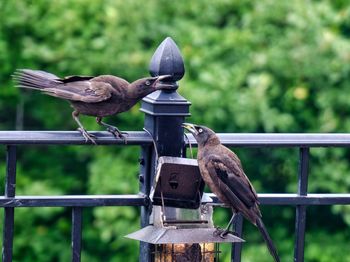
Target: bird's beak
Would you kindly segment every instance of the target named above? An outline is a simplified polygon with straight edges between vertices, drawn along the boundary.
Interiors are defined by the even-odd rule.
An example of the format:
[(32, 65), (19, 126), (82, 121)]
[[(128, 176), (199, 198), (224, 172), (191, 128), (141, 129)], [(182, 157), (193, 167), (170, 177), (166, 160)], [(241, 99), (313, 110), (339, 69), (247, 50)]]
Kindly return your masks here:
[[(154, 86), (156, 90), (160, 90), (164, 89), (171, 90), (176, 89), (177, 85), (176, 88), (173, 83), (166, 83), (166, 82), (167, 79), (172, 77), (172, 75), (163, 75), (155, 77), (156, 79), (156, 80), (153, 85)], [(163, 82), (164, 80), (165, 82)]]
[(160, 77), (159, 75), (157, 81), (162, 81), (168, 78), (172, 77), (172, 75), (161, 75)]
[(190, 123), (183, 123), (181, 126), (187, 130), (191, 133), (193, 134), (197, 134), (197, 131), (194, 125)]

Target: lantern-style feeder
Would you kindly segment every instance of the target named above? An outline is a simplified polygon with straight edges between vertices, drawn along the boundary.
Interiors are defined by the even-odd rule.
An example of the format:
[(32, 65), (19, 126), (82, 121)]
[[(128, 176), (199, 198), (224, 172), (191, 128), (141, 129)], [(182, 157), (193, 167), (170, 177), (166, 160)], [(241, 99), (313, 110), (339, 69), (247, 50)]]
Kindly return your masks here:
[(197, 160), (191, 159), (172, 157), (159, 157), (158, 166), (150, 196), (153, 206), (152, 213), (150, 219), (150, 225), (126, 236), (128, 238), (150, 243), (155, 245), (154, 256), (154, 261), (161, 262), (185, 261), (198, 262), (209, 262), (219, 261), (219, 243), (230, 242), (228, 243), (245, 241), (231, 234), (227, 234), (224, 238), (220, 237), (213, 224), (212, 218), (213, 208), (210, 202), (204, 205), (200, 203), (203, 196), (204, 183), (200, 175)]

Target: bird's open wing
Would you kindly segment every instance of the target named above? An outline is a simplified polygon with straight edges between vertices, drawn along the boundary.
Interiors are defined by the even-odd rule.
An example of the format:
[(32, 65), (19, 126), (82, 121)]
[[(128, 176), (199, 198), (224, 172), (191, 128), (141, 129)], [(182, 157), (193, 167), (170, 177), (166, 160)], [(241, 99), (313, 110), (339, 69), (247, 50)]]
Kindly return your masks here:
[(233, 156), (229, 155), (220, 155), (212, 154), (207, 157), (206, 162), (206, 166), (212, 178), (217, 177), (219, 183), (222, 183), (226, 185), (221, 187), (222, 193), (229, 199), (234, 200), (233, 195), (239, 200), (248, 208), (255, 206), (258, 202), (257, 194), (254, 189), (249, 180), (245, 174), (242, 168), (238, 157)]
[(104, 82), (90, 81), (80, 81), (76, 80), (62, 84), (60, 84), (53, 88), (46, 88), (42, 90), (44, 92), (49, 95), (69, 100), (76, 101), (80, 101), (88, 103), (93, 103), (100, 102), (106, 100), (111, 97), (113, 90), (112, 86), (108, 83)]

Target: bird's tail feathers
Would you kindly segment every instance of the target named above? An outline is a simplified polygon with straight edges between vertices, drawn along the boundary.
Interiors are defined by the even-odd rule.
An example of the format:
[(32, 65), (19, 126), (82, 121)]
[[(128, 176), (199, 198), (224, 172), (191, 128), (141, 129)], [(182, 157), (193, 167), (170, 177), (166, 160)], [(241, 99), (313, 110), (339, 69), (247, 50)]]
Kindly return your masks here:
[(275, 261), (276, 262), (280, 262), (280, 259), (278, 255), (277, 250), (270, 236), (267, 231), (265, 226), (261, 218), (260, 217), (256, 220), (256, 224), (264, 239), (268, 247), (269, 251), (273, 257)]
[(13, 79), (14, 79), (18, 87), (32, 89), (39, 89), (52, 88), (56, 86), (56, 85), (60, 83), (58, 77), (50, 73), (39, 70), (22, 69), (18, 69), (13, 75)]

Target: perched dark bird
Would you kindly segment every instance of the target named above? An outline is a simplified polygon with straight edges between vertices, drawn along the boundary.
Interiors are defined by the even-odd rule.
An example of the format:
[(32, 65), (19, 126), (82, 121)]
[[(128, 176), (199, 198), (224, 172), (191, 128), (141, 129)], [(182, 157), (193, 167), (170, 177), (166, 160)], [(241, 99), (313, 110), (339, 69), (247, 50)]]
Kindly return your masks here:
[(112, 75), (103, 75), (95, 77), (89, 76), (69, 76), (64, 78), (60, 78), (50, 73), (38, 70), (20, 69), (15, 72), (13, 76), (19, 87), (39, 90), (49, 95), (64, 99), (69, 101), (74, 109), (72, 116), (79, 126), (78, 130), (82, 133), (87, 142), (89, 140), (96, 145), (95, 137), (87, 132), (79, 120), (79, 115), (82, 114), (96, 117), (97, 123), (107, 128), (107, 130), (117, 137), (124, 138), (123, 133), (116, 127), (103, 123), (101, 118), (127, 111), (132, 107), (140, 100), (147, 95), (159, 89), (168, 89), (172, 86), (159, 84), (160, 81), (170, 77), (169, 75), (154, 77), (143, 78), (130, 83), (123, 79)]
[[(197, 156), (199, 168), (204, 181), (221, 202), (232, 208), (233, 214), (241, 213), (247, 219), (256, 226), (257, 226), (265, 241), (271, 254), (276, 262), (280, 261), (277, 251), (263, 223), (256, 192), (243, 170), (240, 160), (237, 155), (226, 147), (222, 145), (217, 135), (210, 129), (206, 127), (192, 124), (184, 123), (183, 127), (192, 133), (198, 144), (198, 152)], [(230, 226), (233, 220), (233, 215), (226, 229), (221, 232), (220, 236), (224, 237), (228, 232)]]

